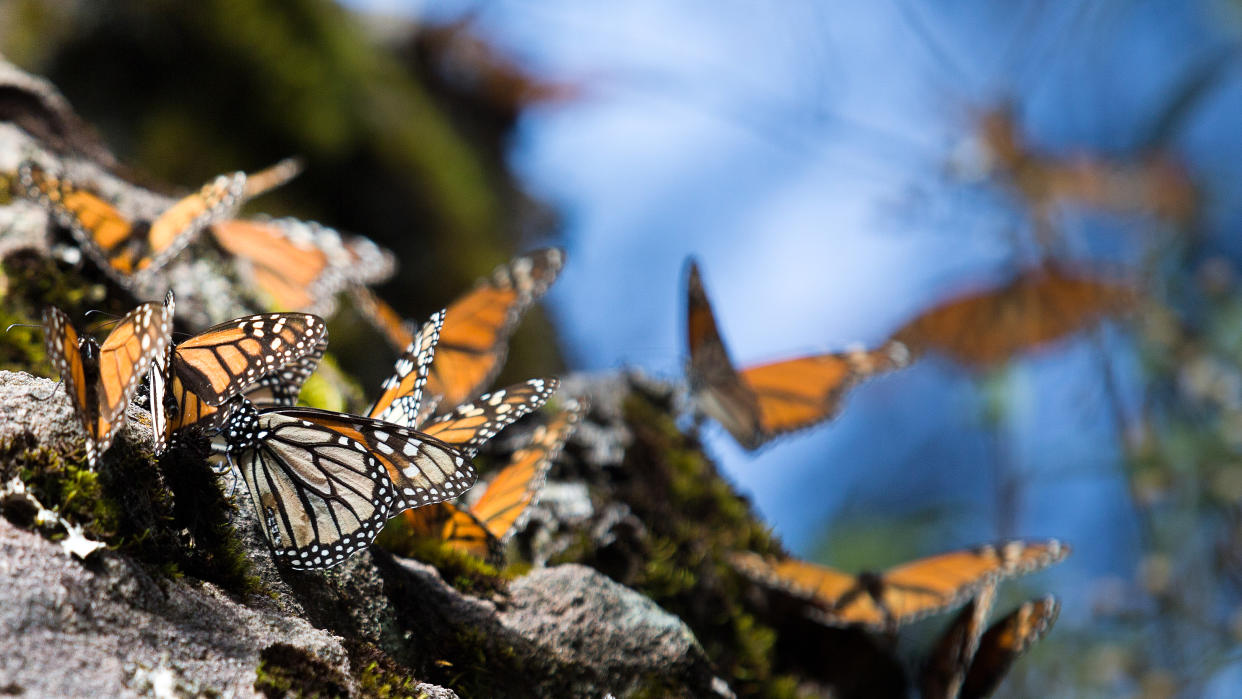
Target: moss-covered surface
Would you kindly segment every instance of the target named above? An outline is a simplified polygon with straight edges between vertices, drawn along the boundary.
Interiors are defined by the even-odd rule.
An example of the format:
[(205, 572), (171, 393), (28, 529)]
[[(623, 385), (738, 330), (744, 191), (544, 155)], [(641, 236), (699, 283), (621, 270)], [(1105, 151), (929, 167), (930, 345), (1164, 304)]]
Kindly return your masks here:
[(402, 516), (390, 520), (375, 541), (382, 548), (398, 555), (418, 560), (434, 566), (446, 582), (463, 593), (478, 597), (484, 597), (504, 592), (509, 581), (525, 570), (521, 568), (501, 571), (488, 563), (468, 553), (455, 548), (436, 538), (421, 536), (411, 531)]
[(417, 688), (420, 682), (415, 677), (410, 669), (402, 666), (371, 644), (346, 640), (345, 646), (349, 656), (352, 673), (360, 696), (382, 699), (417, 699), (422, 695)]
[(84, 450), (69, 453), (25, 440), (10, 440), (0, 445), (0, 479), (20, 478), (35, 498), (69, 522), (82, 527), (84, 535), (138, 559), (171, 576), (189, 575), (214, 582), (237, 593), (253, 591), (257, 582), (249, 573), (249, 562), (227, 519), (228, 504), (215, 477), (200, 458), (173, 454), (157, 467), (149, 450), (136, 448), (120, 439), (107, 453), (97, 472), (86, 468)]
[(348, 679), (339, 673), (335, 668), (307, 651), (285, 643), (277, 643), (264, 648), (260, 654), (260, 662), (256, 670), (255, 690), (270, 699), (282, 699), (286, 697), (323, 698), (342, 697), (350, 695)]
[(774, 667), (775, 631), (756, 620), (741, 603), (747, 584), (727, 562), (728, 553), (742, 549), (775, 554), (780, 548), (744, 498), (737, 495), (704, 455), (697, 439), (678, 430), (669, 405), (636, 389), (625, 399), (625, 420), (634, 437), (621, 466), (612, 470), (611, 482), (602, 485), (608, 496), (626, 504), (645, 528), (629, 537), (619, 536), (608, 546), (596, 549), (588, 536), (554, 562), (581, 562), (593, 566), (613, 578), (644, 593), (688, 623), (723, 676), (744, 696), (792, 696), (793, 680), (781, 677)]

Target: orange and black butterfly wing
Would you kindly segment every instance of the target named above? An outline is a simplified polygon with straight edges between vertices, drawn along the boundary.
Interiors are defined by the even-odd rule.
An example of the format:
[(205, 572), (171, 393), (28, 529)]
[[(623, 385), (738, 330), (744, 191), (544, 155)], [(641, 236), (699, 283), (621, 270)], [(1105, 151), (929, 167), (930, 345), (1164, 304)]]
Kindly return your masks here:
[(524, 313), (541, 297), (558, 275), (564, 263), (564, 252), (550, 247), (524, 255), (496, 269), (489, 278), (482, 280), (469, 292), (447, 308), (436, 357), (427, 385), (427, 393), (442, 396), (442, 405), (453, 406), (475, 396), (492, 382), (501, 369), (507, 353), (509, 339)]
[[(807, 610), (808, 615), (831, 625), (847, 625), (851, 623), (866, 623), (863, 619), (838, 619), (830, 611), (843, 600), (857, 594), (860, 590), (858, 580), (854, 576), (832, 568), (792, 558), (772, 560), (750, 552), (740, 552), (732, 555), (729, 560), (739, 572), (754, 581), (806, 601), (811, 605)], [(879, 621), (882, 617), (876, 609), (873, 617)]]
[[(277, 414), (312, 424), (363, 445), (384, 468), (395, 490), (392, 512), (397, 513), (407, 509), (442, 502), (456, 497), (473, 485), (477, 477), (468, 453), (433, 436), (400, 425), (364, 417), (310, 408), (295, 407), (266, 409), (260, 415)], [(225, 426), (226, 434), (231, 427)]]
[(95, 433), (100, 454), (107, 450), (117, 430), (123, 425), (126, 410), (143, 379), (157, 359), (166, 356), (171, 340), (173, 309), (170, 297), (164, 304), (144, 303), (125, 315), (105, 339), (99, 349), (98, 360), (98, 387), (96, 393), (98, 404)]
[(310, 376), (315, 372), (327, 348), (326, 336), (315, 343), (310, 352), (278, 369), (261, 377), (243, 391), (243, 395), (257, 407), (282, 406), (292, 406), (296, 404), (302, 387)]
[(922, 696), (928, 699), (952, 699), (958, 696), (967, 671), (975, 654), (996, 596), (997, 582), (993, 581), (980, 587), (977, 593), (962, 609), (937, 640), (924, 666), (922, 674)]
[(221, 323), (176, 346), (172, 360), (173, 373), (179, 378), (186, 389), (210, 406), (218, 406), (264, 377), (314, 353), (326, 339), (326, 325), (321, 318), (310, 314), (278, 313), (249, 316)]
[(547, 425), (537, 428), (528, 445), (514, 452), (508, 465), (492, 478), (483, 494), (467, 509), (458, 509), (444, 526), (443, 537), (449, 544), (480, 557), (486, 557), (500, 548), (524, 526), (549, 469), (568, 439), (576, 429), (586, 408), (586, 403), (574, 403), (557, 414)]
[(1136, 298), (1135, 290), (1130, 285), (1087, 273), (1069, 271), (1053, 265), (1027, 270), (1005, 286), (961, 294), (924, 312), (901, 328), (893, 337), (919, 353), (932, 350), (941, 352), (968, 366), (987, 367), (1081, 331), (1106, 316), (1119, 314), (1132, 306)]
[(483, 395), (473, 401), (460, 404), (450, 412), (422, 426), (423, 432), (460, 449), (472, 458), (480, 447), (508, 425), (543, 405), (559, 387), (559, 381), (555, 378), (536, 378)]
[(369, 417), (417, 428), (422, 404), (422, 395), (434, 356), (439, 334), (443, 324), (444, 310), (435, 314), (424, 325), (396, 362), (393, 373), (382, 385), (382, 394), (368, 412)]
[(333, 288), (329, 256), (313, 243), (313, 239), (290, 237), (275, 221), (227, 220), (214, 223), (211, 228), (212, 236), (219, 246), (234, 257), (242, 275), (258, 291), (264, 302), (278, 311), (301, 311), (326, 316), (332, 312), (332, 296), (338, 288)]
[(958, 605), (976, 593), (981, 586), (995, 580), (1031, 573), (1060, 561), (1069, 553), (1069, 547), (1053, 539), (1044, 541), (1010, 541), (936, 555), (889, 569), (881, 577), (880, 606), (894, 623), (904, 624)]
[(988, 629), (981, 639), (976, 653), (964, 680), (960, 696), (964, 699), (990, 696), (1003, 680), (1014, 662), (1053, 627), (1058, 616), (1060, 605), (1056, 598), (1050, 595), (1043, 598), (1027, 602)]
[[(87, 434), (87, 447), (88, 461), (93, 465), (96, 459), (94, 439), (97, 400), (95, 396), (97, 369), (93, 361), (84, 357), (81, 345), (83, 341), (91, 342), (90, 338), (80, 338), (67, 315), (56, 307), (48, 307), (43, 311), (42, 322), (46, 355), (64, 384), (75, 413)], [(91, 347), (90, 352), (97, 352), (97, 347)]]
[(757, 449), (765, 440), (758, 400), (737, 371), (720, 336), (713, 311), (700, 277), (697, 263), (692, 259), (687, 262), (687, 344), (689, 356), (687, 367), (687, 376), (690, 390), (698, 409), (721, 424), (746, 449)]
[(872, 375), (904, 366), (907, 356), (903, 344), (892, 342), (878, 349), (819, 355), (771, 363), (743, 369), (739, 372), (741, 379), (755, 397), (758, 405), (761, 437), (766, 441), (780, 435), (808, 427), (835, 416), (847, 391), (860, 381)]

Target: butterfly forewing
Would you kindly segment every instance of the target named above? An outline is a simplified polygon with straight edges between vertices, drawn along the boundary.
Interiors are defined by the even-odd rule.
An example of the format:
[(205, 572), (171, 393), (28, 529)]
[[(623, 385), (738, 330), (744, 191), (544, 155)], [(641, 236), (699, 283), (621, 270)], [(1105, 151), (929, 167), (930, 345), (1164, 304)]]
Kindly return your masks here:
[(472, 457), (482, 445), (511, 423), (543, 405), (559, 387), (559, 381), (554, 378), (537, 378), (484, 395), (473, 401), (458, 405), (454, 410), (421, 427), (425, 433), (457, 447)]
[(477, 475), (467, 453), (432, 436), (395, 424), (363, 417), (308, 408), (279, 408), (272, 411), (309, 422), (366, 446), (370, 454), (383, 465), (395, 488), (398, 500), (392, 512), (444, 501), (458, 496), (474, 484)]
[(950, 699), (958, 696), (966, 673), (976, 652), (988, 618), (995, 601), (998, 584), (993, 581), (980, 587), (976, 594), (962, 609), (938, 639), (930, 654), (922, 674), (922, 694), (927, 699)]
[(522, 316), (545, 292), (558, 275), (564, 263), (564, 252), (556, 248), (547, 248), (524, 255), (496, 269), (490, 277), (477, 283), (475, 288), (448, 307), (440, 336), (437, 357), (427, 384), (427, 393), (442, 396), (444, 405), (454, 406), (474, 396), (491, 384), (503, 365), (508, 349), (508, 341)]
[(435, 352), (436, 345), (443, 322), (444, 312), (440, 311), (424, 324), (414, 339), (406, 348), (396, 363), (393, 374), (382, 385), (383, 393), (368, 412), (369, 416), (382, 420), (412, 427), (418, 427), (422, 395)]
[(248, 316), (219, 324), (176, 346), (172, 359), (174, 373), (181, 378), (186, 388), (209, 405), (218, 406), (264, 376), (314, 353), (326, 336), (326, 325), (321, 318), (309, 314), (279, 313)]

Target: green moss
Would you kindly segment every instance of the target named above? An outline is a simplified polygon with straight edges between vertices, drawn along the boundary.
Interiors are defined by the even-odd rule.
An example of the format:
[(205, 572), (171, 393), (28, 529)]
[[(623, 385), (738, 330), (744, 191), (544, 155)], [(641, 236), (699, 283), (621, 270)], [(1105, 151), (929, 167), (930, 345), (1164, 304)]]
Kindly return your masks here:
[(398, 664), (385, 654), (371, 644), (355, 641), (346, 641), (345, 646), (349, 656), (354, 679), (360, 696), (371, 697), (378, 699), (415, 699), (424, 695), (417, 690), (419, 682), (410, 670)]
[(119, 440), (105, 455), (98, 472), (87, 468), (82, 447), (69, 452), (19, 439), (0, 443), (0, 479), (20, 477), (35, 498), (69, 522), (82, 527), (86, 536), (150, 564), (171, 577), (188, 573), (239, 593), (256, 590), (257, 579), (249, 574), (250, 562), (227, 520), (227, 505), (217, 481), (198, 455), (177, 457), (157, 469), (147, 447), (138, 448)]
[(419, 560), (435, 567), (446, 582), (461, 592), (474, 596), (481, 597), (504, 592), (508, 582), (516, 576), (518, 569), (500, 571), (488, 563), (468, 553), (455, 548), (440, 539), (418, 535), (411, 531), (401, 516), (389, 521), (375, 541), (379, 546), (398, 555)]
[(278, 643), (264, 648), (260, 653), (260, 662), (256, 670), (255, 691), (273, 699), (293, 696), (298, 697), (337, 697), (348, 696), (348, 681), (341, 673), (309, 652), (288, 644)]
[[(639, 590), (688, 623), (723, 676), (743, 694), (750, 696), (792, 697), (795, 683), (776, 674), (773, 664), (776, 656), (776, 632), (750, 615), (741, 605), (742, 594), (749, 584), (728, 564), (728, 554), (743, 549), (767, 554), (779, 552), (779, 546), (745, 499), (737, 495), (703, 454), (697, 440), (679, 431), (668, 407), (634, 390), (625, 402), (625, 419), (635, 438), (610, 490), (645, 524), (647, 534), (629, 545), (639, 550), (594, 551), (589, 536), (558, 558), (557, 562), (580, 561), (594, 566), (618, 580)], [(649, 695), (664, 695), (670, 690), (657, 679), (643, 689)]]

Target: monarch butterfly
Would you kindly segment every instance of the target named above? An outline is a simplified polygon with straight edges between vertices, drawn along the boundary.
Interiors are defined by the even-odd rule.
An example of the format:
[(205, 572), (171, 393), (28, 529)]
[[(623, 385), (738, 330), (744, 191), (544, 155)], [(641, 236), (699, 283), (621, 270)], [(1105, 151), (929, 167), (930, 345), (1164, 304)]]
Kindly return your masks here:
[(739, 571), (757, 581), (785, 591), (815, 605), (807, 614), (827, 625), (841, 626), (858, 624), (873, 630), (885, 631), (961, 604), (983, 585), (996, 580), (1034, 572), (1063, 559), (1069, 552), (1069, 547), (1054, 539), (1043, 541), (1011, 541), (941, 554), (898, 566), (881, 573), (850, 574), (796, 559), (770, 561), (752, 553), (735, 554), (733, 561)]
[(994, 605), (998, 584), (995, 580), (982, 585), (941, 635), (934, 647), (924, 668), (922, 682), (922, 694), (926, 699), (951, 698), (958, 696), (966, 673), (976, 652), (989, 615)]
[(406, 524), (413, 534), (425, 536), (438, 536), (451, 546), (483, 558), (501, 549), (512, 536), (523, 528), (549, 468), (559, 455), (563, 446), (576, 429), (587, 407), (584, 402), (574, 402), (562, 410), (545, 425), (536, 429), (527, 445), (514, 452), (508, 464), (492, 478), (483, 494), (469, 507), (445, 503), (404, 513)]
[(173, 310), (172, 298), (170, 294), (164, 305), (145, 303), (126, 314), (100, 345), (91, 337), (78, 335), (67, 315), (53, 306), (45, 309), (42, 319), (45, 346), (48, 358), (63, 380), (75, 412), (86, 433), (86, 454), (89, 467), (94, 470), (101, 455), (108, 450), (117, 431), (124, 423), (126, 410), (140, 382), (156, 357), (163, 354), (170, 341)]
[(744, 448), (752, 450), (780, 435), (808, 427), (835, 416), (846, 392), (859, 381), (873, 374), (904, 366), (906, 359), (905, 347), (897, 343), (889, 343), (875, 350), (815, 355), (744, 368), (736, 369), (722, 340), (695, 261), (690, 259), (687, 266), (687, 332), (689, 355), (687, 374), (691, 392), (700, 410), (720, 423)]
[(86, 254), (119, 284), (131, 289), (144, 287), (154, 272), (166, 264), (195, 238), (199, 231), (213, 221), (231, 214), (241, 203), (246, 176), (241, 172), (219, 176), (195, 193), (183, 198), (152, 218), (128, 218), (99, 196), (43, 169), (28, 159), (18, 166), (18, 183), (22, 194), (46, 207), (59, 223), (68, 228)]
[[(301, 385), (314, 370), (326, 347), (327, 326), (321, 318), (310, 314), (278, 313), (247, 316), (216, 325), (182, 343), (169, 347), (152, 374), (152, 405), (160, 405), (159, 413), (153, 412), (153, 425), (156, 436), (156, 454), (162, 452), (172, 434), (192, 425), (205, 432), (215, 431), (228, 418), (227, 411), (221, 408), (234, 396), (245, 394), (249, 400), (263, 404), (290, 405), (295, 401)], [(163, 417), (165, 395), (172, 405), (172, 416)]]
[(378, 283), (391, 276), (395, 269), (395, 257), (369, 240), (359, 236), (344, 236), (332, 229), (313, 222), (284, 218), (280, 219), (234, 220), (215, 222), (210, 229), (215, 242), (235, 259), (240, 273), (272, 307), (280, 310), (308, 312), (326, 317), (331, 315), (335, 307), (336, 294), (351, 285)]
[(332, 567), (371, 543), (391, 514), (453, 498), (474, 484), (476, 473), (467, 453), (412, 429), (374, 419), (309, 408), (278, 407), (259, 410), (243, 398), (238, 398), (223, 430), (229, 461), (239, 469), (247, 485), (264, 534), (279, 561), (299, 570)]
[(1015, 661), (1052, 628), (1059, 614), (1060, 602), (1053, 596), (1049, 595), (1042, 598), (1026, 602), (988, 629), (980, 640), (978, 648), (965, 679), (960, 696), (964, 699), (989, 696), (994, 692)]
[[(478, 281), (473, 289), (452, 303), (446, 311), (437, 349), (437, 358), (428, 378), (426, 390), (428, 394), (440, 396), (444, 406), (454, 406), (476, 395), (493, 381), (503, 365), (508, 349), (508, 340), (526, 310), (543, 295), (559, 274), (565, 259), (564, 251), (557, 248), (546, 248), (521, 256), (495, 269), (490, 277)], [(386, 304), (361, 289), (355, 289), (355, 298), (362, 297), (361, 310), (385, 335), (399, 352), (413, 341), (413, 333)]]
[(968, 366), (987, 367), (1082, 330), (1106, 316), (1119, 313), (1131, 307), (1137, 298), (1133, 287), (1049, 264), (1023, 272), (1006, 286), (959, 295), (924, 312), (897, 331), (893, 338), (906, 344), (915, 353), (936, 349)]

